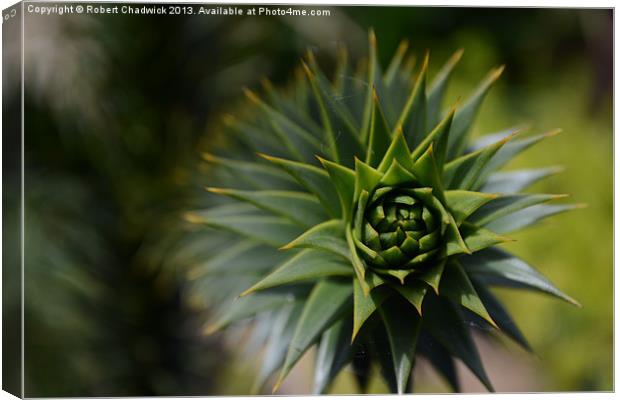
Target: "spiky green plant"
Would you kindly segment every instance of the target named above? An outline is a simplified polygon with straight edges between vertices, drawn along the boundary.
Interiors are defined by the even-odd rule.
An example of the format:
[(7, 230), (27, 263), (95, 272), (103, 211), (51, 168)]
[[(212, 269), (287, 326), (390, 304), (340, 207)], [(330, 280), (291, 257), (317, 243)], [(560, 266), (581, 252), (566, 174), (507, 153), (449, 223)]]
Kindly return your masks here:
[[(310, 52), (299, 75), (289, 89), (279, 92), (266, 82), (264, 99), (246, 90), (249, 101), (242, 118), (226, 117), (221, 155), (204, 154), (209, 166), (210, 192), (218, 195), (207, 209), (186, 214), (187, 220), (213, 228), (204, 232), (215, 250), (190, 273), (201, 291), (210, 291), (221, 304), (219, 317), (206, 328), (210, 333), (252, 316), (267, 339), (266, 357), (256, 385), (260, 386), (279, 371), (274, 392), (304, 353), (317, 344), (314, 392), (323, 393), (343, 366), (351, 363), (363, 391), (373, 362), (377, 363), (392, 393), (411, 391), (410, 377), (416, 353), (429, 359), (455, 390), (459, 389), (453, 358), (460, 358), (488, 389), (492, 388), (467, 327), (478, 324), (502, 331), (528, 350), (527, 342), (489, 287), (498, 286), (538, 290), (577, 304), (526, 263), (496, 246), (510, 239), (500, 235), (532, 225), (540, 219), (575, 206), (540, 204), (563, 196), (519, 193), (536, 181), (554, 173), (556, 168), (495, 172), (521, 151), (556, 132), (522, 138), (513, 130), (487, 135), (470, 144), (468, 133), (481, 102), (504, 68), (493, 69), (464, 104), (442, 113), (440, 109), (449, 78), (463, 52), (459, 51), (450, 58), (427, 87), (428, 54), (415, 75), (412, 57), (406, 58), (406, 43), (401, 44), (385, 73), (377, 63), (375, 39), (371, 32), (368, 58), (353, 75), (349, 70), (346, 54), (343, 50), (332, 81), (328, 80)], [(242, 296), (226, 302), (227, 295)]]

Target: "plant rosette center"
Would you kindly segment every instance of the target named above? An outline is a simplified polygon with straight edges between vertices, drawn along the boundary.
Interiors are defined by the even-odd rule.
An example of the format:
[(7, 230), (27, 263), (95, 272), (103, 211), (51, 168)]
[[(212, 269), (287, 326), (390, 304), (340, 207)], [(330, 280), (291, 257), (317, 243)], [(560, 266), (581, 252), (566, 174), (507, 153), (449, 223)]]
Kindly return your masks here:
[(370, 198), (363, 194), (357, 202), (356, 219), (354, 223), (354, 237), (358, 252), (368, 267), (380, 272), (386, 269), (395, 269), (410, 270), (421, 269), (429, 262), (435, 259), (441, 254), (442, 238), (445, 227), (441, 222), (440, 214), (435, 205), (437, 201), (432, 194), (432, 188), (421, 188), (383, 187), (376, 190)]

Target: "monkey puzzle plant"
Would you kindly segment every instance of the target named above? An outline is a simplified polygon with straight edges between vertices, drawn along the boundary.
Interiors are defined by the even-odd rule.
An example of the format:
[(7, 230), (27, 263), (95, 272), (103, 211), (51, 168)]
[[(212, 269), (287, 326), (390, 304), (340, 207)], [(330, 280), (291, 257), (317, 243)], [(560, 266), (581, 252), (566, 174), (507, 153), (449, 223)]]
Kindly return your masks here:
[[(216, 194), (207, 209), (186, 214), (187, 221), (208, 225), (205, 233), (214, 250), (189, 273), (201, 291), (213, 291), (221, 306), (218, 318), (206, 328), (210, 333), (254, 316), (256, 334), (266, 341), (266, 355), (257, 382), (257, 389), (278, 372), (274, 392), (306, 351), (317, 344), (314, 390), (322, 394), (342, 368), (350, 363), (364, 391), (372, 365), (377, 363), (392, 393), (411, 391), (410, 377), (416, 354), (424, 357), (458, 390), (454, 358), (460, 358), (490, 391), (491, 387), (467, 326), (478, 325), (503, 332), (528, 350), (527, 342), (489, 287), (499, 286), (538, 290), (575, 303), (528, 264), (496, 246), (509, 240), (503, 235), (575, 206), (541, 204), (564, 196), (519, 193), (533, 183), (558, 171), (554, 168), (496, 172), (515, 155), (555, 132), (520, 139), (515, 129), (489, 135), (470, 143), (468, 133), (485, 94), (503, 71), (501, 67), (491, 71), (465, 103), (444, 113), (439, 112), (449, 78), (462, 53), (453, 54), (427, 87), (428, 54), (416, 74), (403, 42), (384, 74), (377, 63), (375, 39), (371, 31), (368, 59), (352, 74), (343, 50), (331, 82), (323, 73), (310, 52), (291, 88), (280, 92), (265, 82), (265, 100), (248, 90), (249, 103), (242, 118), (226, 117), (221, 154), (203, 156), (209, 165), (210, 192)], [(226, 301), (226, 294), (242, 296)]]

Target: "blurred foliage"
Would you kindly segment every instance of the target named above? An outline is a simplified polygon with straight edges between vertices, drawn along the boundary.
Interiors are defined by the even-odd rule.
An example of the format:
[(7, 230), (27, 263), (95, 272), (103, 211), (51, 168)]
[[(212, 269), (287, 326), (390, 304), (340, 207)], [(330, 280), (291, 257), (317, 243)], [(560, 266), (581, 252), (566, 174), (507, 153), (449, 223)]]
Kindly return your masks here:
[[(539, 356), (539, 374), (545, 377), (546, 390), (611, 390), (612, 363), (612, 163), (611, 40), (612, 12), (606, 10), (410, 8), (390, 7), (331, 7), (334, 16), (320, 20), (293, 18), (206, 18), (105, 15), (101, 16), (27, 17), (26, 74), (28, 237), (27, 285), (28, 309), (26, 332), (27, 396), (223, 394), (228, 382), (237, 390), (247, 392), (233, 367), (219, 368), (225, 355), (219, 338), (202, 338), (199, 326), (205, 316), (180, 298), (185, 288), (173, 264), (188, 262), (177, 256), (178, 211), (191, 205), (204, 184), (186, 171), (193, 169), (201, 149), (210, 145), (209, 130), (224, 109), (228, 111), (244, 85), (257, 87), (264, 75), (277, 84), (288, 81), (306, 46), (319, 47), (324, 65), (332, 62), (336, 42), (345, 43), (356, 57), (364, 55), (365, 30), (373, 25), (379, 38), (381, 62), (385, 64), (402, 39), (407, 37), (418, 55), (432, 48), (435, 69), (458, 47), (466, 51), (447, 97), (453, 102), (494, 65), (507, 63), (507, 71), (480, 114), (476, 132), (499, 130), (514, 124), (530, 123), (536, 132), (562, 126), (565, 133), (520, 156), (518, 165), (564, 165), (566, 170), (532, 190), (571, 194), (574, 201), (588, 203), (588, 208), (558, 217), (527, 233), (528, 239), (512, 244), (510, 249), (532, 263), (584, 306), (581, 310), (536, 295), (514, 298), (509, 291), (500, 292)], [(163, 261), (171, 268), (160, 274)], [(18, 105), (18, 97), (4, 100)]]

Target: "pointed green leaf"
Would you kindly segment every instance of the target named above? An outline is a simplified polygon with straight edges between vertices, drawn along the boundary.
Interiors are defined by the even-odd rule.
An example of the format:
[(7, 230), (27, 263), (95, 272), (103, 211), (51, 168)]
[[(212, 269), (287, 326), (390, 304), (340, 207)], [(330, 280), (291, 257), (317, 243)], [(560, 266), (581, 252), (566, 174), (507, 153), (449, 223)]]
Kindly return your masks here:
[(511, 232), (528, 227), (543, 219), (556, 214), (575, 209), (582, 208), (583, 204), (564, 204), (560, 205), (537, 205), (518, 211), (506, 216), (497, 219), (487, 224), (485, 227), (499, 233), (506, 233)]
[(365, 273), (365, 282), (368, 286), (369, 290), (373, 290), (375, 288), (383, 285), (387, 283), (384, 279), (377, 274), (373, 273), (372, 270), (367, 270)]
[(244, 298), (239, 298), (234, 300), (229, 307), (225, 307), (218, 317), (206, 327), (205, 332), (210, 334), (225, 328), (235, 322), (251, 317), (258, 313), (274, 309), (293, 302), (295, 299), (287, 294), (277, 293), (258, 293), (253, 296)]
[(249, 90), (245, 89), (244, 93), (251, 101), (257, 105), (268, 115), (270, 119), (274, 121), (281, 126), (283, 130), (299, 137), (303, 139), (308, 145), (312, 146), (316, 151), (321, 149), (321, 142), (315, 138), (313, 134), (307, 131), (284, 115), (274, 109), (259, 98), (256, 94)]
[(502, 146), (515, 136), (509, 136), (497, 142), (478, 150), (460, 157), (446, 164), (444, 170), (444, 180), (447, 188), (454, 189), (458, 189), (471, 190), (483, 171), (485, 166)]
[(437, 294), (439, 291), (439, 284), (444, 270), (445, 264), (445, 259), (440, 261), (439, 261), (428, 267), (428, 269), (416, 278), (427, 283)]
[(461, 58), (463, 53), (463, 49), (459, 49), (452, 55), (436, 75), (429, 87), (427, 98), (427, 122), (428, 126), (433, 126), (439, 122), (440, 118), (440, 112), (441, 104), (447, 88), (449, 79), (456, 65)]
[(460, 258), (461, 262), (468, 273), (485, 284), (522, 288), (527, 288), (549, 294), (564, 300), (575, 305), (579, 305), (577, 302), (559, 290), (546, 278), (532, 267), (522, 260), (501, 249), (495, 248), (489, 248), (481, 252)]
[(320, 250), (306, 249), (298, 253), (286, 261), (263, 279), (241, 294), (241, 297), (253, 292), (262, 290), (278, 286), (306, 281), (331, 276), (351, 276), (353, 273), (353, 269), (350, 263), (342, 258)]
[(339, 196), (343, 215), (345, 221), (350, 221), (352, 216), (353, 198), (355, 191), (355, 183), (356, 177), (354, 171), (341, 165), (332, 162), (324, 159), (319, 158), (323, 166), (326, 170)]
[(431, 144), (428, 148), (415, 162), (413, 166), (413, 172), (419, 182), (424, 186), (433, 188), (434, 195), (443, 203), (445, 203), (444, 191), (441, 176), (434, 155), (433, 145)]
[(394, 159), (390, 167), (383, 176), (380, 181), (381, 186), (392, 187), (410, 183), (414, 182), (417, 179), (414, 175), (401, 165)]
[(511, 194), (497, 197), (481, 208), (470, 218), (471, 222), (481, 226), (485, 226), (491, 222), (498, 219), (534, 205), (553, 200), (566, 197), (565, 195), (535, 194)]
[(405, 285), (392, 285), (392, 287), (398, 291), (401, 295), (413, 305), (421, 316), (422, 314), (422, 303), (425, 295), (428, 289), (428, 285), (425, 283), (417, 280)]
[(422, 331), (419, 338), (418, 345), (420, 353), (428, 359), (433, 366), (448, 382), (452, 390), (457, 393), (461, 391), (454, 361), (449, 352), (439, 343), (428, 334), (426, 332)]
[(375, 92), (373, 98), (371, 119), (369, 137), (366, 159), (366, 163), (373, 167), (377, 167), (389, 147), (392, 140), (391, 136), (391, 132), (380, 105), (380, 102)]
[(516, 193), (526, 189), (538, 181), (547, 177), (561, 172), (564, 169), (560, 167), (548, 167), (550, 168), (520, 170), (494, 173), (489, 175), (489, 176), (481, 187), (479, 191), (490, 193)]
[(261, 363), (261, 367), (254, 383), (252, 393), (257, 393), (265, 384), (270, 377), (283, 363), (291, 340), (303, 308), (304, 303), (301, 300), (289, 306), (285, 306), (279, 313), (274, 323), (270, 333), (270, 337), (265, 347), (264, 356)]
[[(475, 182), (473, 186), (476, 189), (482, 185), (490, 174), (498, 170), (516, 156), (525, 150), (544, 139), (558, 135), (562, 130), (557, 129), (538, 135), (536, 135), (517, 140), (513, 140), (507, 143), (494, 154), (488, 163), (484, 166)], [(505, 140), (509, 138), (510, 134), (504, 132)]]
[(413, 359), (417, 342), (417, 338), (420, 331), (421, 323), (420, 317), (406, 302), (395, 296), (389, 305), (379, 308), (379, 311), (385, 326), (390, 345), (391, 352), (394, 371), (396, 376), (397, 394), (403, 394), (409, 381), (413, 364)]
[(411, 275), (414, 271), (413, 269), (389, 269), (373, 268), (376, 273), (397, 278), (401, 283), (402, 284), (404, 284), (407, 276)]
[(383, 379), (387, 385), (391, 393), (397, 393), (398, 391), (397, 382), (393, 363), (391, 346), (384, 327), (379, 325), (375, 328), (370, 341), (372, 345), (373, 351), (379, 364), (379, 371)]
[(284, 250), (294, 248), (306, 248), (323, 250), (337, 254), (349, 259), (351, 258), (345, 238), (345, 231), (342, 220), (329, 220), (313, 227), (306, 231), (291, 242), (281, 248)]
[(212, 188), (207, 188), (207, 190), (214, 193), (228, 196), (241, 201), (247, 202), (272, 213), (289, 219), (294, 222), (303, 227), (307, 227), (315, 225), (327, 218), (324, 210), (315, 196), (303, 192), (285, 191), (251, 191), (230, 189)]
[(411, 173), (413, 167), (413, 163), (410, 157), (410, 151), (403, 133), (402, 130), (398, 130), (393, 136), (390, 145), (377, 169), (381, 172), (386, 172), (393, 162), (395, 160)]
[(449, 190), (444, 193), (447, 204), (458, 226), (482, 206), (486, 204), (497, 197), (496, 195), (492, 194), (468, 191), (460, 190)]
[(491, 87), (499, 77), (505, 67), (502, 66), (491, 71), (484, 79), (475, 91), (463, 106), (456, 112), (452, 126), (448, 143), (448, 159), (453, 159), (462, 153), (467, 140), (467, 135), (472, 125), (477, 112), (481, 105), (484, 98)]
[(192, 221), (216, 228), (232, 232), (251, 239), (276, 247), (282, 246), (301, 233), (304, 230), (287, 219), (279, 217), (254, 215), (250, 216), (244, 215), (216, 215), (215, 209), (211, 209), (206, 212), (201, 213), (197, 212), (191, 213), (191, 217)]
[(323, 76), (323, 84), (321, 84), (322, 72), (321, 74), (316, 63), (312, 62), (314, 65), (313, 72), (304, 62), (303, 66), (305, 70), (313, 92), (315, 101), (317, 103), (322, 124), (323, 139), (327, 146), (327, 155), (338, 164), (348, 164), (352, 163), (354, 154), (361, 150), (361, 144), (357, 135), (358, 129), (355, 122), (346, 109), (342, 104), (335, 101), (333, 89)]
[[(308, 57), (310, 70), (316, 81), (316, 83), (325, 104), (330, 110), (333, 117), (334, 126), (336, 132), (342, 129), (346, 129), (347, 133), (351, 133), (354, 135), (348, 138), (354, 142), (348, 145), (357, 147), (362, 144), (359, 137), (359, 127), (355, 119), (347, 108), (345, 103), (341, 101), (341, 97), (337, 96), (338, 92), (337, 85), (332, 85), (321, 70), (312, 52), (308, 51)], [(340, 52), (340, 63), (343, 59), (346, 64), (346, 51), (343, 46)], [(338, 77), (339, 70), (335, 72), (335, 80), (343, 79), (345, 77)], [(338, 66), (341, 71), (346, 69), (346, 65)]]
[[(362, 119), (361, 134), (363, 143), (368, 143), (373, 103), (373, 99), (375, 91), (375, 87), (378, 82), (377, 77), (378, 62), (377, 61), (377, 50), (376, 39), (373, 29), (369, 33), (369, 45), (368, 74), (366, 80), (368, 82)], [(373, 166), (375, 164), (369, 163)], [(379, 75), (379, 81), (381, 78)]]
[(316, 195), (319, 200), (323, 205), (330, 216), (335, 217), (340, 216), (341, 209), (338, 195), (328, 175), (325, 171), (311, 165), (292, 161), (280, 158), (264, 155), (260, 155), (264, 158), (280, 167), (298, 181), (304, 187), (310, 192)]
[(496, 323), (492, 319), (478, 295), (469, 278), (461, 266), (457, 261), (449, 262), (444, 271), (439, 290), (440, 295), (450, 298), (453, 301), (472, 311), (481, 317), (493, 326), (497, 327)]
[(397, 73), (400, 68), (403, 58), (407, 50), (408, 46), (408, 41), (404, 38), (399, 44), (399, 45), (384, 75), (384, 81), (385, 85), (389, 87), (392, 83)]
[(484, 385), (489, 391), (493, 391), (492, 386), (485, 372), (477, 350), (473, 341), (460, 313), (449, 300), (441, 297), (432, 296), (428, 296), (428, 300), (424, 304), (424, 311), (423, 328), (427, 331), (444, 347), (453, 355), (462, 360), (465, 364)]
[(355, 165), (355, 193), (354, 198), (358, 199), (361, 192), (364, 190), (369, 193), (370, 193), (374, 190), (381, 179), (383, 175), (375, 169), (369, 165), (363, 162), (356, 158)]
[(278, 389), (284, 379), (296, 363), (307, 350), (332, 323), (339, 318), (350, 305), (352, 290), (350, 283), (327, 280), (316, 283), (307, 300), (296, 328), (283, 366), (277, 382), (274, 388), (274, 392)]
[(403, 108), (394, 129), (402, 128), (406, 135), (406, 142), (416, 145), (421, 142), (426, 133), (426, 86), (428, 62), (429, 57), (427, 53), (415, 84), (412, 91)]
[(350, 339), (349, 334), (351, 330), (351, 324), (350, 319), (337, 321), (321, 335), (320, 343), (318, 347), (315, 362), (313, 394), (324, 394), (331, 382), (333, 382), (337, 374), (352, 357), (353, 349), (350, 344)]
[(433, 146), (437, 167), (440, 171), (443, 171), (447, 147), (448, 136), (455, 111), (454, 107), (435, 128), (422, 141), (411, 154), (411, 158), (414, 163), (418, 160), (431, 145)]
[(347, 227), (345, 232), (346, 236), (346, 240), (350, 256), (351, 261), (358, 280), (365, 294), (369, 293), (371, 289), (366, 279), (366, 270), (365, 266), (363, 262), (358, 255), (356, 246), (354, 241), (353, 234), (350, 227)]
[(497, 298), (482, 284), (472, 279), (473, 284), (475, 289), (492, 319), (496, 322), (499, 329), (526, 350), (531, 352), (532, 350), (529, 344), (513, 320), (508, 312)]
[[(214, 275), (221, 276), (227, 274), (242, 274), (256, 273), (261, 274), (271, 269), (282, 261), (287, 256), (279, 252), (274, 252), (272, 246), (263, 245), (254, 240), (246, 239), (242, 239), (237, 242), (230, 242), (224, 245), (220, 245), (222, 250), (218, 251), (210, 257), (206, 256), (200, 256), (206, 260), (200, 263), (188, 270), (187, 274), (188, 280), (195, 280), (207, 275)], [(205, 279), (212, 279), (208, 277)]]
[(202, 153), (203, 159), (210, 163), (215, 164), (225, 169), (252, 187), (259, 189), (272, 188), (289, 188), (297, 183), (291, 177), (282, 171), (269, 165), (265, 165), (261, 163), (230, 159), (213, 155), (209, 153)]
[[(316, 133), (320, 131), (320, 127), (307, 112), (304, 108), (298, 105), (303, 104), (310, 97), (306, 95), (300, 96), (303, 100), (299, 101), (293, 97), (293, 102), (289, 96), (273, 87), (273, 85), (267, 79), (263, 79), (262, 83), (265, 90), (268, 95), (273, 107), (303, 128), (308, 132), (311, 132), (316, 137)], [(286, 135), (295, 147), (297, 152), (305, 153), (302, 149), (305, 145), (300, 142), (295, 135)], [(305, 80), (301, 79), (296, 79), (297, 86), (296, 88), (297, 92), (303, 92), (307, 93), (307, 85)], [(273, 119), (269, 119), (270, 123), (279, 130), (283, 134), (287, 131), (285, 127), (278, 123)], [(303, 74), (298, 73), (298, 76)], [(308, 150), (312, 150), (310, 147)]]
[(354, 304), (353, 315), (353, 328), (351, 338), (351, 342), (355, 339), (361, 328), (366, 321), (374, 312), (387, 298), (390, 292), (379, 287), (377, 290), (372, 290), (369, 294), (365, 294), (360, 284), (358, 279), (354, 279), (353, 282)]
[[(487, 229), (483, 228), (464, 222), (460, 228), (460, 232), (468, 249), (472, 253), (504, 242), (511, 241), (511, 239), (498, 235)], [(463, 251), (451, 242), (448, 243), (447, 254), (448, 256), (462, 253)]]

